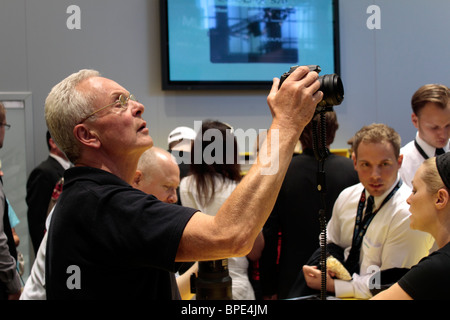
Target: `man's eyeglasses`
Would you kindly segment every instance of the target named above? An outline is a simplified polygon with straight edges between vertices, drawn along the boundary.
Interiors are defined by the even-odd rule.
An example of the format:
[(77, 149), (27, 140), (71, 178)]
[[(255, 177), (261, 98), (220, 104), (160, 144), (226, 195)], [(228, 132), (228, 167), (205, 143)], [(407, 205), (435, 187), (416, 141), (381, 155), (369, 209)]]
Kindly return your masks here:
[(126, 95), (122, 94), (121, 94), (118, 99), (114, 102), (98, 109), (90, 114), (81, 121), (79, 122), (80, 124), (82, 123), (95, 114), (111, 106), (120, 105), (120, 108), (126, 110), (128, 106), (128, 102), (129, 100), (136, 101), (138, 101), (137, 100), (133, 94), (131, 94), (127, 97)]
[(10, 124), (4, 123), (0, 123), (0, 128), (3, 127), (6, 129), (4, 130), (9, 130), (11, 126)]

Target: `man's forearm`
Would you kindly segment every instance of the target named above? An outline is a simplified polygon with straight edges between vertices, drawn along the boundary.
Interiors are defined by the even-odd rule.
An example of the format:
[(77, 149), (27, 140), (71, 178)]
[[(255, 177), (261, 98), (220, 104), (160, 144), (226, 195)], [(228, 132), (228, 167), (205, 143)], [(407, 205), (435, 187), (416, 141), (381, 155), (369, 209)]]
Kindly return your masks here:
[(244, 178), (218, 211), (215, 217), (209, 218), (201, 213), (194, 214), (186, 226), (177, 253), (177, 261), (183, 261), (193, 258), (211, 260), (234, 256), (248, 255), (256, 238), (272, 210), (291, 160), (294, 148), (304, 128), (310, 121), (314, 113), (315, 107), (324, 95), (319, 90), (320, 84), (317, 80), (318, 74), (304, 67), (296, 69), (284, 82), (278, 90), (279, 79), (274, 79), (271, 91), (267, 99), (273, 118), (271, 126), (254, 164)]
[[(291, 160), (295, 145), (298, 138), (296, 134), (289, 133), (285, 130), (272, 126), (268, 132), (266, 139), (261, 148), (256, 161), (245, 176), (225, 202), (214, 217), (199, 213), (194, 215), (186, 227), (177, 255), (177, 261), (189, 261), (189, 257), (193, 257), (197, 260), (214, 260), (234, 256), (246, 256), (251, 250), (255, 240), (272, 210)], [(197, 248), (194, 253), (191, 248)], [(301, 132), (302, 128), (297, 129)]]
[[(273, 126), (268, 132), (267, 137), (260, 149), (256, 162), (252, 167), (233, 193), (224, 204), (215, 217), (219, 225), (232, 227), (230, 232), (235, 232), (242, 236), (243, 239), (236, 238), (242, 247), (251, 248), (254, 240), (264, 225), (273, 208), (286, 173), (291, 160), (295, 145), (303, 128), (299, 128), (296, 134), (289, 133), (282, 129)], [(240, 230), (232, 230), (238, 228)], [(249, 244), (245, 239), (249, 240)]]

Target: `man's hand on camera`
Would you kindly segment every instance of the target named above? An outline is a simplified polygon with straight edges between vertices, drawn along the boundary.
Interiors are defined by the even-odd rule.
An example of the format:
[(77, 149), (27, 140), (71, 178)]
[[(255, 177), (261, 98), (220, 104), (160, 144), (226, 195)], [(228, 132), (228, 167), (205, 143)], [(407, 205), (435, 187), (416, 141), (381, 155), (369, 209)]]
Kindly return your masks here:
[(297, 131), (304, 128), (311, 120), (314, 114), (316, 106), (322, 99), (323, 93), (319, 91), (320, 85), (317, 72), (310, 72), (308, 67), (303, 66), (296, 69), (283, 83), (280, 89), (278, 89), (280, 79), (276, 78), (274, 79), (272, 88), (267, 99), (274, 121), (279, 123), (281, 128), (290, 128)]

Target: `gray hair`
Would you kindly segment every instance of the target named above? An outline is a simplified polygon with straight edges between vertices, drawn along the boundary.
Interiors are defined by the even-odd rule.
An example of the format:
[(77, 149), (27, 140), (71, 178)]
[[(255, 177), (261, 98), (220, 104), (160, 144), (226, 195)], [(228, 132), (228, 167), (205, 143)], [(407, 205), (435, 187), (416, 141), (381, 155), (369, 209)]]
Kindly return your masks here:
[(100, 76), (99, 72), (95, 70), (84, 69), (72, 74), (53, 87), (48, 96), (45, 102), (45, 119), (49, 130), (54, 141), (72, 163), (75, 163), (79, 157), (79, 149), (78, 142), (73, 134), (74, 127), (84, 119), (88, 115), (92, 112), (92, 104), (96, 95), (92, 92), (82, 92), (76, 89), (79, 83), (88, 78)]

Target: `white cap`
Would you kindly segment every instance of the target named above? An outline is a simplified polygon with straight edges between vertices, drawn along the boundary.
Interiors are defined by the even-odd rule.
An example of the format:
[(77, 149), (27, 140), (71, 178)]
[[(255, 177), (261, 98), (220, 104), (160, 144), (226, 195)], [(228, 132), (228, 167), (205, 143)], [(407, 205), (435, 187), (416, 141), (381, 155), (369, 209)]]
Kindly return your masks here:
[(171, 142), (182, 140), (182, 139), (195, 140), (196, 134), (194, 130), (188, 127), (180, 126), (182, 127), (178, 127), (171, 131), (168, 137), (168, 144), (173, 143)]

